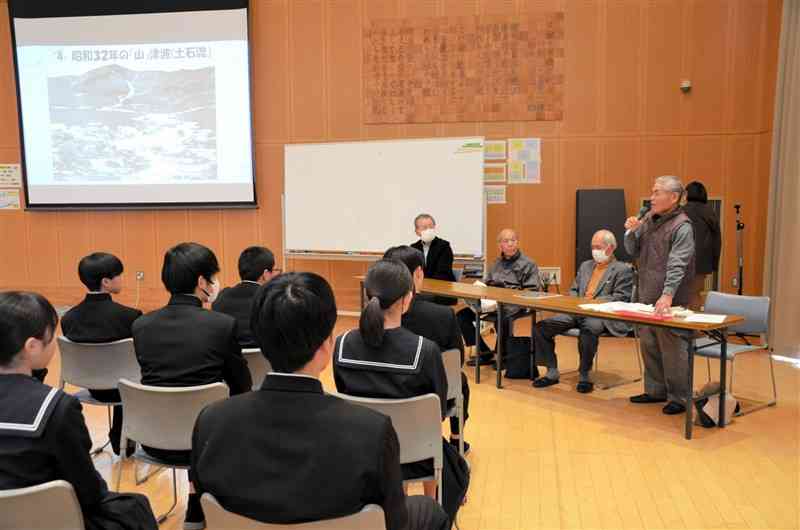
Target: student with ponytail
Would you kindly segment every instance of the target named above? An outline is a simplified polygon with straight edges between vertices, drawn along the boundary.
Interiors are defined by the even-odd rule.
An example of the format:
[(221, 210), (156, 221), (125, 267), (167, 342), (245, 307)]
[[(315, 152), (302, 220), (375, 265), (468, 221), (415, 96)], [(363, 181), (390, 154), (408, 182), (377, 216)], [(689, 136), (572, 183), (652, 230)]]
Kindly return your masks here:
[[(346, 332), (335, 340), (333, 373), (337, 389), (341, 393), (362, 397), (400, 399), (432, 393), (439, 397), (444, 418), (447, 402), (447, 381), (440, 349), (436, 343), (401, 327), (402, 316), (410, 307), (414, 293), (414, 284), (407, 266), (399, 261), (382, 259), (373, 264), (366, 275), (365, 286), (368, 302), (362, 312), (358, 328)], [(469, 477), (455, 477), (456, 469), (466, 469), (464, 461), (446, 440), (442, 439), (445, 448), (444, 485), (444, 508), (452, 520), (466, 492)], [(432, 460), (401, 465), (404, 479), (433, 475)], [(435, 496), (435, 482), (423, 483), (426, 495)]]

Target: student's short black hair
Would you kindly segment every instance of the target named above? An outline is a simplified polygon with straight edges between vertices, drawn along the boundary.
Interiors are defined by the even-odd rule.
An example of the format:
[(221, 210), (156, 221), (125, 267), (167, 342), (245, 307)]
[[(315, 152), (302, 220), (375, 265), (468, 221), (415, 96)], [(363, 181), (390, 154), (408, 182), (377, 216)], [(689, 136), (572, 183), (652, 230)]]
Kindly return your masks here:
[(106, 278), (111, 279), (123, 273), (124, 269), (122, 262), (117, 257), (112, 254), (103, 252), (95, 252), (81, 259), (78, 266), (78, 274), (81, 281), (90, 291), (100, 291), (102, 279)]
[(282, 274), (260, 287), (252, 302), (251, 319), (251, 329), (263, 353), (276, 372), (291, 373), (300, 369), (308, 363), (326, 339), (331, 336), (336, 322), (337, 310), (333, 292), (328, 282), (320, 276), (313, 273), (304, 272)]
[(701, 182), (697, 181), (693, 181), (686, 186), (687, 201), (692, 202), (696, 202), (707, 203), (708, 201), (707, 191), (705, 187)]
[(17, 291), (0, 292), (0, 367), (5, 367), (11, 365), (18, 353), (22, 351), (25, 343), (29, 338), (35, 338), (48, 343), (54, 338), (56, 327), (58, 323), (58, 316), (55, 310), (48, 300), (38, 293)]
[(252, 246), (245, 249), (240, 255), (238, 262), (239, 275), (242, 280), (256, 281), (263, 273), (266, 270), (272, 271), (275, 264), (275, 259), (273, 253), (265, 247), (257, 246)]
[(407, 245), (390, 247), (384, 254), (383, 259), (399, 261), (406, 265), (410, 273), (413, 274), (417, 268), (424, 268), (424, 254), (420, 251)]
[(173, 247), (166, 252), (162, 269), (162, 281), (167, 290), (173, 294), (190, 294), (194, 293), (199, 278), (203, 276), (208, 282), (220, 270), (216, 256), (210, 249), (200, 244), (191, 242), (184, 242)]

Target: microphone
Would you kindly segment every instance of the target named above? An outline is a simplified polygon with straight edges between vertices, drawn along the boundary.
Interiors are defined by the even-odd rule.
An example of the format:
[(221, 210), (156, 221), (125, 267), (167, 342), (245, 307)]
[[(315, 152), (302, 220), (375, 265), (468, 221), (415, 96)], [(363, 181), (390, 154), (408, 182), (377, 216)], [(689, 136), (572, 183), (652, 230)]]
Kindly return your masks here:
[(648, 203), (641, 207), (638, 214), (637, 219), (638, 220), (642, 220), (650, 210), (652, 206)]

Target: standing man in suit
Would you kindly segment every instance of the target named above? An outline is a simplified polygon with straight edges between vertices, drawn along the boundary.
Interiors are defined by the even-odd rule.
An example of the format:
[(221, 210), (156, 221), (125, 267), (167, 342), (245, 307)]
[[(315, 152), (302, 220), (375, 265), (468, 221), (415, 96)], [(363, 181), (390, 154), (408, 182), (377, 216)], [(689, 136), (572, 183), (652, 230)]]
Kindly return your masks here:
[[(627, 323), (573, 315), (560, 314), (538, 322), (535, 327), (534, 336), (537, 357), (543, 360), (547, 373), (533, 381), (533, 387), (542, 388), (558, 383), (559, 377), (555, 347), (555, 336), (573, 328), (579, 328), (578, 346), (580, 359), (579, 370), (579, 381), (576, 387), (577, 392), (586, 393), (593, 391), (593, 383), (589, 377), (598, 345), (600, 335), (606, 331), (616, 336), (626, 336), (631, 328)], [(632, 268), (627, 264), (617, 261), (614, 254), (617, 244), (614, 234), (608, 230), (599, 230), (593, 236), (591, 242), (593, 259), (582, 263), (570, 289), (570, 295), (606, 302), (611, 301), (630, 301), (633, 284)]]
[(196, 490), (213, 494), (225, 509), (258, 521), (277, 524), (291, 524), (340, 517), (359, 512), (366, 504), (378, 504), (383, 508), (387, 530), (444, 530), (450, 527), (447, 516), (433, 499), (420, 496), (406, 497), (403, 491), (398, 438), (389, 418), (369, 409), (351, 404), (324, 392), (318, 376), (330, 363), (334, 345), (332, 336), (337, 316), (336, 304), (331, 287), (322, 277), (312, 273), (288, 273), (271, 281), (260, 288), (253, 302), (252, 323), (257, 342), (275, 371), (268, 374), (260, 390), (212, 404), (199, 415), (193, 432), (192, 473)]
[[(464, 345), (457, 319), (454, 312), (449, 308), (441, 306), (420, 298), (415, 295), (407, 312), (402, 315), (402, 327), (416, 334), (431, 340), (437, 344), (442, 352), (454, 349), (459, 350), (462, 366), (464, 362)], [(405, 264), (412, 276), (416, 294), (421, 291), (423, 279), (423, 257), (420, 251), (408, 246), (399, 246), (388, 249), (384, 255), (384, 259), (396, 260)], [(469, 398), (469, 386), (465, 375), (461, 373), (462, 393), (464, 400), (464, 421), (465, 425), (469, 416), (468, 412)], [(457, 417), (450, 417), (451, 444), (457, 447), (461, 436)], [(469, 445), (465, 440), (464, 445), (465, 455), (469, 450)]]
[(223, 289), (212, 305), (212, 310), (233, 316), (237, 321), (237, 339), (242, 348), (255, 348), (257, 345), (251, 330), (250, 321), (252, 301), (259, 287), (280, 273), (280, 269), (274, 269), (275, 259), (273, 254), (268, 248), (257, 246), (252, 246), (245, 249), (240, 255), (238, 262), (238, 268), (241, 281), (238, 285)]
[[(436, 221), (430, 214), (420, 213), (414, 220), (415, 232), (420, 239), (411, 246), (424, 254), (424, 265), (423, 270), (425, 278), (449, 281), (455, 281), (453, 270), (454, 255), (449, 242), (436, 236)], [(433, 296), (430, 301), (444, 305), (455, 305), (457, 300), (449, 297)]]
[[(122, 292), (122, 276), (124, 269), (122, 262), (114, 255), (102, 252), (96, 252), (81, 259), (78, 266), (78, 276), (89, 291), (83, 301), (69, 310), (64, 316), (61, 323), (63, 335), (73, 342), (86, 343), (105, 343), (131, 338), (133, 322), (142, 315), (142, 311), (114, 302), (111, 296)], [(122, 406), (116, 404), (113, 408), (113, 419), (109, 434), (112, 449), (116, 455), (120, 455), (120, 441), (123, 416)], [(89, 389), (91, 396), (101, 402), (120, 402), (121, 398), (118, 390), (97, 390)], [(135, 448), (135, 444), (130, 442), (127, 449), (129, 455)]]

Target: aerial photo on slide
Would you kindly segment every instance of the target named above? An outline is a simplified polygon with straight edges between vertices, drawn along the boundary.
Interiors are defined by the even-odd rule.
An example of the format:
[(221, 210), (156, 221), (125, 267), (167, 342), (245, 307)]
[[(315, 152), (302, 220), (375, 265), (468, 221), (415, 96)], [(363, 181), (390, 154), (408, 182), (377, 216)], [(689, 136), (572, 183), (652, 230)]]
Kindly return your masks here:
[(148, 70), (135, 70), (112, 64), (92, 69), (80, 75), (61, 75), (48, 78), (48, 84), (54, 180), (65, 183), (90, 180), (100, 183), (131, 182), (173, 183), (183, 181), (212, 181), (217, 179), (217, 147), (214, 67), (168, 71)]

